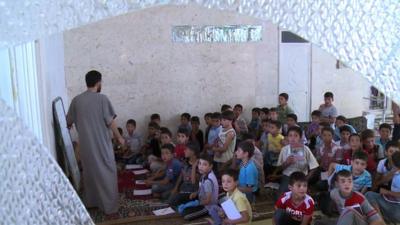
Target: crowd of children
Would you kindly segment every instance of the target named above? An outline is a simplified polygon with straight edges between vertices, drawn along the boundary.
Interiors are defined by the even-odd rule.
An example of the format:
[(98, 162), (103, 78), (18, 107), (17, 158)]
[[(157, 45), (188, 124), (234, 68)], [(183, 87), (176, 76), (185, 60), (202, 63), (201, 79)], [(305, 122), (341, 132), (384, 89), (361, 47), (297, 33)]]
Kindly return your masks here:
[[(370, 129), (356, 130), (349, 124), (344, 116), (338, 114), (333, 102), (334, 98), (333, 93), (327, 91), (324, 95), (324, 103), (316, 110), (311, 113), (312, 122), (306, 127), (300, 127), (297, 122), (297, 116), (288, 105), (289, 95), (285, 93), (279, 94), (279, 105), (275, 108), (252, 108), (252, 120), (248, 124), (242, 115), (243, 105), (237, 104), (232, 108), (228, 105), (223, 105), (220, 112), (206, 113), (204, 119), (206, 126), (204, 133), (200, 128), (200, 118), (186, 113), (181, 114), (181, 123), (177, 128), (175, 144), (173, 140), (173, 133), (169, 128), (160, 126), (161, 118), (159, 114), (151, 115), (146, 139), (137, 133), (135, 120), (131, 119), (126, 122), (125, 151), (116, 150), (116, 159), (126, 163), (147, 165), (151, 173), (145, 183), (151, 187), (153, 196), (165, 200), (188, 221), (209, 214), (211, 224), (250, 224), (253, 216), (252, 208), (257, 195), (262, 195), (266, 182), (279, 182), (279, 188), (276, 196), (275, 213), (273, 219), (273, 224), (311, 224), (315, 207), (331, 218), (312, 221), (316, 224), (380, 224), (400, 222), (400, 191), (400, 155), (398, 139), (391, 141), (392, 126), (385, 123), (381, 124), (377, 133)], [(230, 219), (221, 207), (222, 199), (231, 199), (241, 216), (239, 219)], [(395, 129), (400, 129), (400, 115), (396, 115)], [(221, 188), (227, 195), (221, 199)]]

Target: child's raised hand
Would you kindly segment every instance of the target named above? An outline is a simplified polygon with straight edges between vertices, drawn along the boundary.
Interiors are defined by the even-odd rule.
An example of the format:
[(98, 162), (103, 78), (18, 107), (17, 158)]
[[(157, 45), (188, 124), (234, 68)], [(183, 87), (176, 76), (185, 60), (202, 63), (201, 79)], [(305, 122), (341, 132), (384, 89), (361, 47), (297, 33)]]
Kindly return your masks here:
[(197, 197), (197, 193), (191, 193), (189, 197), (190, 200), (191, 198), (191, 200), (196, 198)]

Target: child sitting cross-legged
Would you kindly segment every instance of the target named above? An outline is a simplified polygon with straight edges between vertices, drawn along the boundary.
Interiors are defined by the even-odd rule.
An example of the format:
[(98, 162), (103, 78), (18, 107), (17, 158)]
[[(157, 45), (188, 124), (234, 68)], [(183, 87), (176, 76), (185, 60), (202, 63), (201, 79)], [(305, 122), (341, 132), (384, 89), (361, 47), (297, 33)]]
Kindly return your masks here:
[(305, 146), (301, 140), (302, 132), (301, 127), (294, 126), (289, 128), (288, 133), (288, 138), (289, 144), (282, 148), (278, 159), (277, 166), (281, 168), (278, 169), (282, 171), (283, 175), (281, 179), (279, 190), (279, 195), (287, 191), (288, 191), (289, 178), (292, 173), (297, 171), (302, 172), (307, 175), (307, 180), (309, 180), (314, 174), (319, 165), (313, 154), (307, 146)]
[(184, 204), (178, 205), (178, 212), (183, 215), (185, 220), (192, 220), (208, 214), (212, 217), (213, 223), (217, 225), (221, 224), (221, 219), (218, 214), (219, 210), (218, 203), (218, 194), (219, 189), (217, 179), (213, 171), (213, 159), (207, 153), (203, 153), (200, 157), (198, 164), (198, 170), (201, 175), (199, 183), (199, 188), (197, 192), (191, 193), (189, 197), (190, 201)]
[(273, 219), (273, 224), (278, 225), (303, 225), (310, 224), (312, 219), (312, 215), (314, 210), (314, 200), (307, 194), (307, 190), (308, 186), (307, 179), (304, 173), (300, 172), (295, 172), (290, 175), (289, 182), (289, 192), (284, 193), (275, 204), (275, 211)]
[[(391, 223), (399, 223), (400, 221), (400, 161), (400, 152), (396, 151), (391, 157), (392, 159), (393, 167), (391, 170), (386, 176), (388, 180), (391, 180), (391, 185), (390, 190), (383, 188), (380, 189), (380, 193), (370, 192), (366, 192), (366, 197), (372, 205), (382, 216), (386, 222)], [(386, 146), (389, 144), (388, 142)]]
[(179, 205), (190, 201), (190, 197), (191, 193), (198, 191), (198, 172), (197, 168), (200, 151), (199, 147), (197, 143), (189, 143), (186, 147), (185, 152), (184, 150), (186, 160), (184, 162), (183, 167), (174, 188), (171, 192), (171, 194), (168, 201), (171, 206), (176, 207)]
[(247, 225), (251, 223), (252, 219), (252, 209), (250, 204), (245, 195), (238, 188), (238, 172), (232, 169), (228, 169), (223, 171), (221, 175), (222, 175), (222, 184), (223, 188), (227, 193), (227, 197), (231, 199), (239, 212), (241, 216), (239, 219), (233, 220), (226, 218), (223, 220), (223, 224), (230, 224), (234, 225), (236, 224)]
[(338, 212), (340, 216), (337, 218), (332, 218), (322, 219), (315, 222), (315, 225), (381, 225), (385, 224), (379, 214), (370, 204), (364, 196), (360, 192), (354, 191), (353, 184), (354, 180), (350, 171), (346, 170), (340, 170), (336, 175), (336, 180), (335, 182), (337, 187), (330, 192), (330, 196), (332, 200), (332, 205)]
[(377, 172), (374, 178), (373, 186), (372, 191), (377, 191), (382, 187), (388, 188), (389, 183), (393, 177), (393, 173), (396, 169), (393, 162), (393, 158), (392, 157), (395, 152), (399, 151), (399, 147), (397, 142), (393, 141), (389, 141), (385, 146), (385, 154), (387, 158), (380, 160), (378, 164)]
[(174, 187), (181, 170), (181, 162), (174, 158), (173, 154), (174, 150), (174, 146), (171, 144), (166, 144), (161, 147), (161, 157), (166, 165), (166, 171), (159, 177), (153, 176), (145, 180), (145, 184), (150, 186), (151, 184), (153, 196), (160, 198), (167, 199), (171, 191)]
[(343, 165), (335, 163), (330, 164), (330, 166), (328, 172), (328, 176), (331, 177), (331, 176), (334, 172), (336, 173), (342, 170), (347, 170), (351, 172), (354, 184), (355, 185), (352, 184), (354, 191), (358, 191), (362, 193), (365, 193), (372, 185), (372, 181), (370, 173), (366, 170), (367, 164), (368, 156), (365, 152), (361, 151), (356, 151), (353, 155), (353, 157), (351, 161), (351, 165)]
[(236, 151), (236, 155), (237, 159), (241, 160), (239, 176), (239, 190), (245, 194), (247, 198), (250, 203), (254, 203), (255, 199), (255, 193), (258, 189), (258, 177), (259, 175), (258, 170), (254, 162), (251, 158), (253, 156), (255, 149), (253, 143), (246, 141), (240, 143)]

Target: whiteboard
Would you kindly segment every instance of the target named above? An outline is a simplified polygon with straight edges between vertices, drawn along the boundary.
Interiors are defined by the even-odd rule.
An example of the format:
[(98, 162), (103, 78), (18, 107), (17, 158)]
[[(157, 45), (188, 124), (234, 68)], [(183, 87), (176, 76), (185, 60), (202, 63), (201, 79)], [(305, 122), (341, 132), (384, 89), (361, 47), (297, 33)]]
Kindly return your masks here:
[(67, 125), (66, 116), (63, 103), (61, 97), (57, 97), (52, 103), (54, 126), (54, 130), (56, 142), (57, 154), (59, 158), (58, 160), (63, 170), (67, 177), (69, 177), (72, 184), (76, 191), (80, 191), (80, 173), (79, 169), (75, 155), (71, 137)]

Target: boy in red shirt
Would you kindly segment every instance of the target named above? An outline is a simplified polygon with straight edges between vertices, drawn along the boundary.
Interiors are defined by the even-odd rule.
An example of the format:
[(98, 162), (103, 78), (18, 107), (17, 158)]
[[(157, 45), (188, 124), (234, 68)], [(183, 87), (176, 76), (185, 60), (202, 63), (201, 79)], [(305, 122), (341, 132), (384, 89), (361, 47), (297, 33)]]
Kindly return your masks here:
[(361, 137), (362, 147), (363, 151), (367, 153), (368, 154), (367, 169), (371, 174), (372, 175), (376, 173), (376, 172), (378, 161), (379, 146), (375, 145), (375, 135), (373, 130), (367, 129), (361, 133)]
[(188, 129), (184, 128), (179, 128), (177, 134), (177, 144), (174, 151), (175, 153), (175, 158), (180, 159), (178, 160), (183, 160), (185, 157), (184, 151), (185, 151), (187, 143), (188, 143), (190, 132)]
[(306, 194), (308, 186), (307, 179), (305, 174), (301, 172), (295, 172), (290, 175), (289, 186), (290, 191), (283, 194), (278, 200), (275, 204), (275, 213), (273, 219), (273, 225), (301, 225), (310, 224), (312, 219), (312, 215), (314, 210), (314, 200), (310, 196)]

